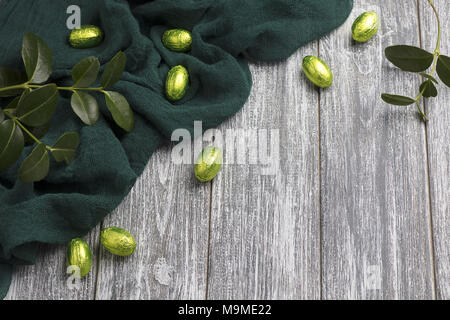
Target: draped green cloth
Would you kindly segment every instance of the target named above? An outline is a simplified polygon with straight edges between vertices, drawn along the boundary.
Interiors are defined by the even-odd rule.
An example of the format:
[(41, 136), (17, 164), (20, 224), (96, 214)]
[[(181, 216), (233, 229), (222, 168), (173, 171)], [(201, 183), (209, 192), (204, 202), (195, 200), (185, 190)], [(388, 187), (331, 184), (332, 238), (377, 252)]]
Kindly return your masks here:
[[(96, 0), (0, 0), (0, 65), (23, 69), (21, 58), (21, 42), (25, 33), (32, 32), (40, 37), (48, 44), (53, 54), (53, 73), (50, 81), (63, 85), (71, 85), (71, 68), (80, 60), (88, 56), (97, 56), (103, 66), (119, 50), (126, 52), (127, 64), (125, 75), (112, 89), (125, 95), (135, 113), (135, 129), (127, 134), (114, 124), (100, 96), (102, 115), (95, 126), (84, 126), (71, 109), (68, 95), (61, 93), (58, 108), (52, 120), (51, 129), (43, 141), (50, 145), (65, 131), (77, 131), (80, 135), (80, 145), (75, 160), (68, 166), (52, 161), (49, 175), (45, 180), (34, 184), (25, 184), (17, 180), (18, 165), (31, 150), (27, 147), (20, 161), (12, 167), (0, 173), (0, 299), (6, 295), (11, 279), (12, 266), (18, 264), (33, 264), (35, 260), (35, 248), (38, 243), (65, 243), (76, 237), (84, 236), (121, 202), (142, 172), (153, 152), (161, 145), (169, 140), (174, 129), (185, 128), (193, 132), (194, 121), (202, 120), (204, 130), (215, 127), (238, 111), (247, 100), (252, 85), (250, 72), (243, 54), (255, 61), (273, 61), (287, 58), (301, 46), (324, 35), (344, 22), (352, 8), (353, 0), (156, 0), (152, 1)], [(69, 46), (67, 40), (70, 30), (66, 28), (67, 7), (73, 4), (80, 5), (82, 24), (100, 25), (106, 34), (102, 45), (89, 49), (74, 49)], [(190, 72), (190, 87), (186, 96), (174, 105), (164, 98), (165, 78), (170, 66), (183, 64)], [(162, 46), (161, 37), (164, 31), (173, 27), (191, 30), (193, 35), (193, 49), (187, 53), (174, 53)], [(5, 107), (8, 101), (2, 98), (0, 106)]]

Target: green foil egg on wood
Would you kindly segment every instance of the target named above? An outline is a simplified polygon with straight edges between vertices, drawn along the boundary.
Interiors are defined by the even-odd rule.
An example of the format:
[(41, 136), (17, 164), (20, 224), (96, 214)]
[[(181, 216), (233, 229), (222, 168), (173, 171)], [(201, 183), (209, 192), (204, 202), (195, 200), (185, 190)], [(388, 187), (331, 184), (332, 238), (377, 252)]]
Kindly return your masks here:
[(305, 74), (309, 80), (319, 87), (324, 88), (331, 86), (333, 79), (333, 75), (328, 65), (324, 61), (317, 57), (313, 56), (308, 56), (304, 58), (302, 66)]
[(177, 52), (186, 52), (190, 50), (192, 46), (192, 36), (190, 32), (186, 30), (182, 29), (172, 29), (164, 32), (162, 38), (162, 42), (165, 47), (172, 51)]
[(366, 12), (360, 15), (354, 22), (352, 26), (352, 31), (353, 39), (358, 42), (366, 42), (372, 38), (377, 32), (379, 28), (380, 22), (379, 18), (377, 13), (373, 11), (369, 12)]
[(189, 83), (189, 75), (187, 69), (183, 66), (179, 65), (170, 69), (167, 76), (166, 81), (166, 96), (169, 101), (174, 102), (179, 100), (183, 98), (187, 91)]
[(212, 146), (206, 148), (202, 150), (196, 161), (194, 168), (195, 177), (201, 182), (206, 182), (211, 181), (215, 177), (216, 177), (218, 173), (221, 169), (223, 160), (223, 157), (221, 149), (217, 147)]
[[(67, 262), (68, 266), (74, 266), (78, 267), (80, 271), (79, 275), (81, 278), (85, 276), (90, 272), (92, 265), (92, 255), (91, 250), (87, 242), (79, 238), (74, 238), (69, 244), (67, 251)], [(77, 275), (77, 272), (74, 272), (74, 275)]]
[(110, 252), (115, 255), (122, 256), (128, 256), (134, 253), (136, 248), (136, 242), (132, 235), (126, 230), (118, 227), (108, 227), (101, 231), (100, 239), (103, 246)]
[(92, 25), (84, 25), (79, 29), (73, 29), (70, 34), (69, 38), (69, 42), (72, 47), (77, 48), (91, 48), (99, 45), (103, 41), (104, 35), (103, 31), (99, 27)]

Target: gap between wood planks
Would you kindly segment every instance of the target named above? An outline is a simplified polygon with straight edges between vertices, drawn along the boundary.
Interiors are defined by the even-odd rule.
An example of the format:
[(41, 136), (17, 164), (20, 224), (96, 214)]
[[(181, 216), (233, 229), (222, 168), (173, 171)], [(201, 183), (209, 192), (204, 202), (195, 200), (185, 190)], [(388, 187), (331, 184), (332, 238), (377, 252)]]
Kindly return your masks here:
[[(319, 88), (317, 88), (318, 100), (318, 161), (318, 184), (319, 196), (318, 194), (319, 202), (318, 208), (319, 214), (319, 236), (318, 234), (319, 240), (319, 283), (320, 287), (319, 290), (319, 294), (320, 300), (323, 300), (323, 249), (322, 245), (323, 241), (322, 240), (323, 227), (322, 220), (323, 222), (322, 211), (322, 183), (321, 160), (321, 107), (321, 92)], [(317, 41), (317, 54), (320, 58), (320, 38)]]
[[(434, 234), (432, 211), (431, 183), (430, 179), (431, 179), (430, 165), (429, 158), (429, 146), (427, 128), (427, 123), (425, 122), (423, 126), (424, 130), (425, 146), (425, 153), (427, 178), (428, 200), (429, 218), (428, 216), (429, 224), (429, 240), (428, 238), (430, 249), (430, 257), (432, 269), (431, 273), (433, 278), (433, 284), (432, 297), (435, 301), (437, 297), (437, 289), (436, 270), (435, 257)], [(424, 49), (423, 46), (421, 25), (421, 21), (420, 8), (419, 0), (417, 0), (416, 3), (417, 14), (418, 24), (419, 44), (422, 49)], [(426, 115), (428, 113), (427, 106), (425, 99), (424, 100), (424, 111)]]

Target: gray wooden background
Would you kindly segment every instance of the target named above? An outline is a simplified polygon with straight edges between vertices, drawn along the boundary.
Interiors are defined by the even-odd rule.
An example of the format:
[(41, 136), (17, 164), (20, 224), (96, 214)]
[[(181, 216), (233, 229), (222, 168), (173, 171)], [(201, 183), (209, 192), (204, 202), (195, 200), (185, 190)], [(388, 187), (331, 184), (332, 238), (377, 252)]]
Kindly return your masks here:
[[(222, 125), (219, 129), (278, 129), (281, 143), (280, 152), (281, 161), (275, 175), (261, 175), (260, 167), (253, 165), (227, 165), (212, 183), (200, 184), (194, 180), (191, 166), (171, 164), (169, 147), (163, 148), (152, 157), (145, 172), (120, 207), (92, 232), (87, 239), (94, 251), (95, 263), (92, 272), (82, 281), (79, 290), (71, 290), (66, 286), (65, 246), (41, 246), (36, 266), (16, 268), (8, 299), (437, 299), (450, 299), (450, 226), (449, 195), (450, 90), (441, 83), (439, 97), (426, 102), (426, 110), (431, 120), (425, 125), (418, 117), (415, 107), (396, 107), (387, 105), (379, 99), (382, 91), (415, 96), (421, 78), (399, 71), (383, 57), (384, 48), (393, 44), (419, 45), (429, 50), (434, 50), (437, 27), (433, 13), (425, 0), (384, 1), (380, 0), (356, 0), (353, 13), (344, 25), (326, 37), (301, 49), (285, 62), (274, 64), (251, 64), (254, 86), (250, 99), (240, 113)], [(99, 229), (109, 226), (118, 226), (128, 229), (138, 241), (137, 253), (127, 258), (114, 257), (99, 246)], [(301, 71), (302, 57), (319, 54), (334, 69), (335, 81), (331, 88), (319, 91), (306, 80)], [(367, 10), (376, 10), (382, 18), (381, 32), (367, 44), (355, 44), (351, 39), (351, 25), (356, 16)], [(442, 53), (450, 55), (450, 0), (435, 0), (443, 25)]]

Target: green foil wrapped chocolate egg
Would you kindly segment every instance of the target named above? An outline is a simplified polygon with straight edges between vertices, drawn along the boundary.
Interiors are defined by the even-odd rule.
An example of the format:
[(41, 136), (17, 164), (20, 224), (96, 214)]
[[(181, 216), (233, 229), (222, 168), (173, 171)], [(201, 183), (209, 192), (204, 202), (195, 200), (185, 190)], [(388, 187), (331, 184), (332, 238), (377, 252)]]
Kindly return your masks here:
[(186, 52), (190, 50), (192, 45), (192, 36), (190, 32), (186, 30), (182, 29), (172, 29), (165, 32), (162, 37), (162, 42), (165, 47), (172, 51), (179, 52)]
[(372, 38), (377, 32), (380, 24), (380, 21), (377, 13), (373, 11), (369, 12), (366, 12), (360, 15), (354, 22), (352, 26), (352, 31), (353, 39), (358, 42), (366, 42)]
[(80, 277), (84, 277), (90, 272), (92, 265), (92, 255), (91, 250), (88, 244), (84, 240), (79, 238), (74, 238), (69, 244), (67, 251), (67, 262), (68, 266), (75, 266), (79, 267), (80, 271)]
[(69, 37), (69, 42), (72, 47), (77, 48), (91, 48), (99, 45), (103, 41), (104, 35), (103, 31), (99, 27), (92, 25), (84, 25), (79, 29), (73, 29)]
[(195, 177), (201, 182), (206, 182), (210, 181), (217, 175), (221, 168), (223, 159), (222, 153), (221, 149), (217, 147), (212, 146), (206, 148), (202, 150), (196, 161), (194, 168)]
[(167, 99), (173, 102), (177, 101), (183, 98), (187, 91), (189, 83), (189, 75), (187, 69), (183, 66), (179, 65), (172, 68), (168, 73), (166, 80), (166, 95)]
[(122, 256), (128, 256), (134, 253), (136, 248), (136, 241), (130, 233), (124, 229), (117, 227), (110, 227), (102, 230), (101, 232), (100, 239), (103, 246), (110, 252), (115, 255)]
[(304, 58), (302, 66), (305, 74), (309, 80), (319, 87), (324, 88), (331, 86), (333, 79), (333, 75), (328, 65), (324, 61), (317, 57), (313, 56), (308, 56)]

